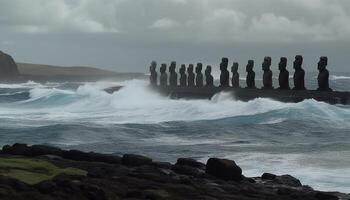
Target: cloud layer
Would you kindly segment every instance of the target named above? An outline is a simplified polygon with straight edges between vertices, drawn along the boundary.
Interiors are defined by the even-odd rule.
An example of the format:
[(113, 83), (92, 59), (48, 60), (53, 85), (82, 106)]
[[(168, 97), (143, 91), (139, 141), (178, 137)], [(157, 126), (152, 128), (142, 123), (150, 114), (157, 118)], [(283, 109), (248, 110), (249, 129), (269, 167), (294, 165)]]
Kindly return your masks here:
[(304, 54), (306, 69), (315, 70), (315, 63), (319, 56), (324, 55), (330, 56), (330, 64), (340, 71), (347, 71), (350, 64), (348, 57), (350, 38), (350, 1), (346, 0), (97, 0), (0, 0), (0, 49), (9, 52), (18, 60), (28, 62), (67, 65), (77, 65), (108, 66), (119, 71), (145, 71), (144, 66), (154, 59), (160, 61), (167, 62), (174, 59), (185, 63), (201, 61), (214, 64), (223, 56), (233, 57), (244, 66), (247, 59), (256, 59), (258, 64), (264, 56), (269, 55), (273, 57), (275, 62), (281, 56), (287, 56), (291, 60), (297, 54)]
[(2, 16), (0, 20), (1, 27), (17, 32), (35, 34), (76, 32), (83, 33), (115, 33), (127, 38), (154, 38), (175, 41), (182, 40), (198, 42), (273, 42), (318, 41), (350, 40), (350, 2), (342, 0), (231, 0), (110, 0), (77, 0), (73, 1), (65, 0), (36, 0), (32, 1), (22, 0), (5, 0), (0, 2), (0, 11)]

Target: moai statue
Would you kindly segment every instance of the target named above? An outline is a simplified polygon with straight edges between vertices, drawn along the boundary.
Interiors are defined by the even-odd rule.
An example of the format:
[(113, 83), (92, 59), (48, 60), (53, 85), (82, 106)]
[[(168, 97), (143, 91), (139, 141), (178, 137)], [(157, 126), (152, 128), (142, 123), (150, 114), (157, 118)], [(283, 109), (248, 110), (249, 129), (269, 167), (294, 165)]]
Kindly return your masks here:
[(214, 86), (214, 79), (212, 75), (211, 74), (212, 68), (209, 64), (206, 68), (205, 72), (206, 80), (206, 85), (207, 87), (211, 87)]
[(160, 68), (160, 74), (161, 72), (160, 79), (160, 86), (167, 86), (168, 82), (168, 76), (166, 72), (167, 66), (166, 64), (162, 64)]
[(220, 77), (220, 87), (229, 87), (229, 81), (230, 75), (228, 69), (227, 71), (228, 65), (228, 58), (224, 58), (226, 57), (222, 58), (222, 62), (220, 64), (220, 68), (221, 72)]
[(271, 57), (265, 57), (263, 62), (262, 65), (262, 70), (264, 71), (263, 76), (263, 85), (262, 89), (273, 89), (273, 82), (272, 77), (273, 79), (273, 74), (270, 68), (271, 64)]
[(177, 86), (178, 76), (176, 72), (176, 62), (174, 61), (172, 62), (171, 63), (169, 67), (169, 74), (170, 72), (169, 82), (170, 86)]
[(187, 85), (187, 79), (186, 70), (186, 66), (183, 64), (182, 64), (179, 70), (180, 76), (180, 86), (182, 87), (186, 87)]
[(194, 68), (193, 64), (189, 64), (189, 66), (187, 70), (188, 74), (188, 85), (189, 87), (193, 87), (195, 84), (195, 76), (194, 71), (193, 73)]
[(157, 84), (157, 79), (158, 75), (156, 69), (157, 63), (154, 61), (151, 62), (150, 71), (150, 82), (151, 86), (156, 86)]
[(240, 87), (239, 84), (239, 75), (238, 70), (239, 64), (236, 62), (234, 62), (232, 68), (231, 66), (231, 71), (233, 75), (232, 76), (232, 86), (233, 88), (237, 88)]
[(303, 68), (302, 70), (303, 58), (301, 55), (297, 55), (296, 57), (295, 55), (295, 60), (293, 64), (293, 66), (295, 70), (294, 77), (293, 75), (294, 83), (294, 90), (306, 90), (305, 85), (305, 72)]
[(247, 87), (245, 88), (251, 88), (249, 89), (256, 88), (255, 83), (255, 72), (253, 70), (254, 66), (254, 62), (253, 60), (249, 60), (247, 65), (246, 68), (247, 75), (246, 80)]
[(333, 90), (329, 87), (329, 72), (326, 68), (326, 67), (328, 64), (328, 58), (326, 57), (320, 57), (320, 59), (318, 63), (318, 68), (319, 72), (318, 79), (318, 89), (316, 90), (323, 91), (329, 91)]
[(280, 60), (278, 67), (280, 71), (279, 76), (279, 89), (286, 90), (290, 90), (289, 81), (289, 71), (285, 68), (287, 68), (287, 58), (285, 57), (281, 57)]
[(202, 87), (203, 85), (203, 80), (202, 67), (202, 63), (197, 63), (196, 70), (195, 69), (196, 73), (196, 86), (198, 87)]

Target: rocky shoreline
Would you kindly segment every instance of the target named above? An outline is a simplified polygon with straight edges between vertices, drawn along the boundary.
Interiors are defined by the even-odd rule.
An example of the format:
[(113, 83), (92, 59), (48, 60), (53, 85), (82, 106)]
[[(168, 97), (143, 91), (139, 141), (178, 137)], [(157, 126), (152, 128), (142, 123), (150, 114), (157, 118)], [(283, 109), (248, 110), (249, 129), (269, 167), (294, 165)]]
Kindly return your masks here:
[(289, 199), (316, 200), (350, 199), (350, 195), (334, 192), (327, 192), (317, 191), (308, 186), (302, 185), (299, 180), (289, 175), (278, 176), (273, 174), (266, 173), (259, 177), (248, 178), (242, 174), (242, 170), (234, 161), (216, 158), (211, 158), (204, 164), (189, 158), (179, 158), (175, 164), (154, 161), (150, 158), (139, 155), (133, 155), (129, 154), (121, 156), (101, 154), (92, 152), (87, 153), (75, 150), (63, 150), (58, 148), (40, 145), (29, 146), (24, 144), (5, 145), (0, 152), (0, 199), (66, 199), (94, 200), (125, 199), (186, 199), (211, 200), (220, 199), (260, 200), (264, 199), (279, 200)]

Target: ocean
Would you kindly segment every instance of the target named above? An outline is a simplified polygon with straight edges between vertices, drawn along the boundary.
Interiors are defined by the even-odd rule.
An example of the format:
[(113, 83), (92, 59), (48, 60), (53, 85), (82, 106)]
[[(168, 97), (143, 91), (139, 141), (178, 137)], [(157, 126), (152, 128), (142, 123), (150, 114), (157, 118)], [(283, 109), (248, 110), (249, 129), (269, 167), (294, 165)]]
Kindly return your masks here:
[[(316, 189), (350, 193), (350, 106), (334, 105), (308, 100), (298, 103), (285, 103), (260, 98), (247, 102), (238, 101), (224, 93), (218, 94), (210, 100), (174, 100), (155, 93), (147, 88), (148, 82), (144, 80), (130, 80), (121, 82), (106, 81), (85, 83), (48, 83), (42, 84), (29, 81), (22, 84), (0, 84), (0, 145), (19, 143), (55, 145), (62, 148), (118, 154), (133, 153), (149, 156), (156, 160), (174, 162), (180, 157), (190, 157), (205, 162), (210, 157), (216, 157), (232, 159), (240, 166), (245, 176), (259, 176), (264, 172), (279, 174), (290, 174), (301, 180), (303, 184), (309, 185)], [(350, 91), (350, 74), (343, 73), (331, 76), (331, 86), (335, 90)], [(116, 85), (125, 85), (123, 89), (113, 94), (106, 93), (102, 89)], [(306, 80), (308, 88), (315, 88), (315, 75), (310, 75)]]

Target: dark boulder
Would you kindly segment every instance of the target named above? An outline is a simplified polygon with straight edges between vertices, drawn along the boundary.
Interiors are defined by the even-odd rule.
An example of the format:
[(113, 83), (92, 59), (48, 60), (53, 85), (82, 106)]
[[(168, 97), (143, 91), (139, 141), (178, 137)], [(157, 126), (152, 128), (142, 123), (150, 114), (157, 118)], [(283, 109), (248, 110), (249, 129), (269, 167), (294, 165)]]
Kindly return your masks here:
[(272, 180), (276, 179), (277, 176), (273, 174), (268, 173), (264, 173), (261, 178), (264, 180)]
[(243, 177), (242, 174), (242, 169), (238, 166), (237, 166), (235, 162), (231, 160), (215, 158), (211, 158), (207, 161), (206, 168), (206, 173), (216, 177), (224, 180), (228, 180), (241, 181)]
[(204, 171), (200, 172), (202, 171), (196, 168), (184, 165), (177, 165), (177, 164), (172, 167), (172, 169), (173, 171), (179, 174), (191, 176), (195, 177), (199, 177), (205, 173), (203, 173)]
[(302, 187), (301, 181), (296, 178), (290, 175), (283, 175), (281, 176), (277, 176), (274, 180), (275, 183), (280, 184), (287, 186), (296, 187)]
[(315, 198), (319, 200), (337, 200), (340, 199), (336, 196), (330, 193), (322, 192), (318, 192), (315, 194)]
[(48, 194), (53, 193), (56, 189), (57, 186), (55, 182), (51, 181), (45, 181), (41, 182), (34, 186), (40, 191), (40, 192), (44, 194)]
[(70, 150), (68, 151), (64, 151), (63, 156), (66, 160), (67, 159), (78, 161), (91, 161), (91, 157), (89, 153), (87, 153), (77, 150)]
[(152, 164), (152, 159), (149, 158), (144, 156), (131, 154), (125, 154), (122, 159), (122, 164), (129, 166), (137, 166), (148, 165)]
[(176, 165), (182, 165), (189, 166), (191, 167), (204, 169), (205, 168), (205, 164), (202, 163), (190, 158), (179, 158), (177, 161)]
[(4, 81), (10, 80), (19, 76), (20, 74), (17, 65), (14, 60), (11, 56), (0, 51), (0, 81), (6, 80)]
[(30, 147), (27, 146), (27, 144), (23, 144), (17, 143), (12, 146), (6, 145), (2, 148), (2, 149), (1, 153), (4, 154), (17, 155), (28, 156), (32, 156), (32, 152)]
[(50, 155), (54, 155), (62, 157), (63, 155), (63, 151), (61, 149), (54, 147), (42, 145), (34, 145), (30, 147), (32, 152), (32, 155), (35, 156)]

